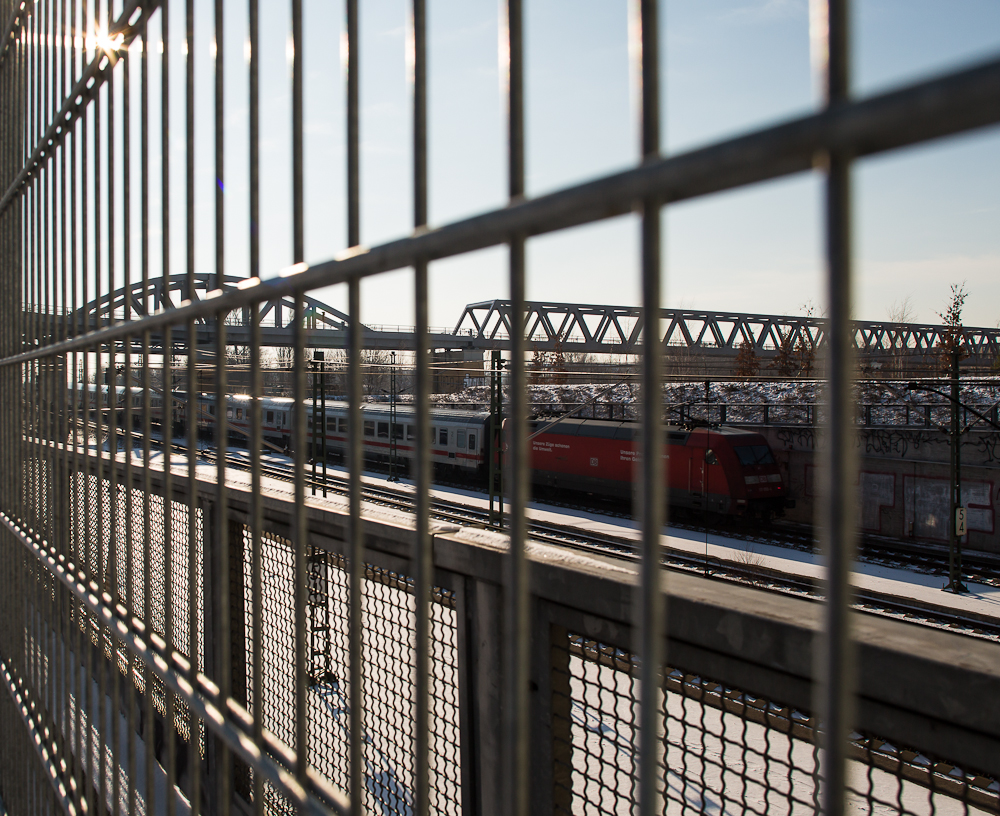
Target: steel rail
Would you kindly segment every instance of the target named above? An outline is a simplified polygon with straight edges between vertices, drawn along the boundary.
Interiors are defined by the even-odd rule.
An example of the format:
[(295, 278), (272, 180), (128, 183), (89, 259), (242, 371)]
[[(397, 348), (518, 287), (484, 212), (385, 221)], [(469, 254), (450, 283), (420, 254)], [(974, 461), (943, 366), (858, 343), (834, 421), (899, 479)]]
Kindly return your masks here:
[[(89, 103), (111, 76), (118, 59), (117, 55), (101, 51), (85, 69), (64, 103), (16, 177), (10, 184), (0, 200), (0, 213), (4, 212), (18, 194), (20, 190), (55, 152), (54, 148), (61, 142), (64, 135), (71, 131), (73, 124), (83, 113)], [(148, 17), (159, 5), (159, 0), (129, 0), (124, 7), (122, 13), (109, 30), (109, 34), (123, 34), (121, 48), (127, 48), (135, 38), (139, 36)], [(136, 19), (135, 14), (137, 10), (141, 13)]]
[(132, 335), (249, 306), (253, 302), (360, 279), (409, 266), (422, 259), (436, 260), (504, 243), (511, 234), (539, 235), (629, 213), (640, 200), (654, 195), (667, 204), (813, 169), (818, 155), (826, 151), (846, 152), (860, 157), (1000, 123), (1000, 58), (978, 66), (855, 102), (838, 104), (815, 114), (641, 166), (433, 229), (416, 230), (413, 235), (373, 247), (354, 246), (334, 259), (309, 266), (303, 263), (284, 269), (276, 279), (250, 278), (229, 292), (213, 291), (203, 300), (160, 311), (126, 325), (119, 324), (0, 360), (0, 365), (16, 365), (48, 355), (81, 350)]

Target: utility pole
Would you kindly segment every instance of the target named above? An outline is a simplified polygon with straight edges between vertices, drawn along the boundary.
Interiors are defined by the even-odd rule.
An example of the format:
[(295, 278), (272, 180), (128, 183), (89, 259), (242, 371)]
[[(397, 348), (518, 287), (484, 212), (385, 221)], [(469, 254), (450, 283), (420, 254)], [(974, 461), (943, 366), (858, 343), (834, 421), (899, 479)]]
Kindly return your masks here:
[(397, 471), (397, 452), (396, 429), (397, 411), (396, 407), (397, 396), (396, 353), (394, 350), (391, 354), (390, 385), (390, 411), (389, 434), (389, 482), (399, 482), (399, 477)]
[[(503, 449), (502, 411), (503, 407), (502, 374), (503, 361), (501, 359), (499, 350), (494, 349), (491, 353), (490, 384), (490, 425), (488, 455), (489, 517), (491, 526), (503, 527), (503, 484), (502, 471)], [(495, 510), (495, 501), (498, 501), (498, 506)]]
[(326, 448), (327, 432), (327, 420), (325, 406), (326, 401), (325, 398), (326, 384), (325, 377), (325, 352), (317, 349), (314, 353), (314, 358), (318, 363), (320, 375), (320, 425), (321, 439), (320, 447), (322, 466), (323, 490), (323, 496), (327, 497), (327, 452)]
[(317, 437), (319, 424), (319, 420), (317, 408), (318, 398), (318, 387), (316, 370), (317, 364), (314, 357), (308, 366), (311, 370), (312, 388), (311, 439), (311, 459), (312, 475), (311, 486), (312, 496), (316, 495), (317, 460), (318, 450)]
[(964, 527), (964, 510), (961, 497), (961, 465), (960, 446), (961, 440), (959, 411), (960, 383), (959, 376), (960, 347), (957, 342), (951, 351), (951, 430), (950, 434), (951, 448), (951, 515), (949, 530), (949, 583), (945, 588), (955, 593), (966, 593), (968, 589), (961, 580), (962, 567), (961, 538), (965, 531), (959, 531), (959, 508), (963, 510), (962, 522)]

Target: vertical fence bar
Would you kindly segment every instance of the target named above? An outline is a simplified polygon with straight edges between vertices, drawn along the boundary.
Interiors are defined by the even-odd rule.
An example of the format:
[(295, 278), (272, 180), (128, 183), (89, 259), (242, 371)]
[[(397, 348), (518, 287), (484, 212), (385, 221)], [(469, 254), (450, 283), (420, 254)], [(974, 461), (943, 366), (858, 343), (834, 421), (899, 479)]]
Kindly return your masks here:
[[(125, 507), (125, 606), (132, 615), (138, 614), (135, 599), (133, 497), (133, 452), (135, 447), (134, 430), (132, 353), (133, 335), (125, 337), (123, 361), (125, 393)], [(131, 51), (127, 50), (124, 55), (123, 86), (123, 147), (122, 164), (123, 186), (123, 264), (124, 320), (132, 321), (131, 278), (132, 243), (131, 238), (131, 187), (132, 165), (131, 157), (132, 117), (131, 97), (133, 61)], [(137, 811), (136, 773), (136, 727), (137, 707), (134, 670), (139, 668), (139, 661), (129, 650), (125, 688), (127, 696), (127, 792), (126, 805), (128, 814)], [(146, 47), (145, 37), (141, 35), (139, 42), (142, 48)]]
[(293, 410), (294, 485), (295, 497), (294, 524), (294, 561), (293, 565), (294, 595), (295, 649), (294, 653), (295, 693), (295, 726), (296, 778), (305, 787), (309, 759), (308, 742), (308, 703), (309, 681), (307, 665), (307, 594), (309, 590), (307, 582), (309, 537), (305, 507), (305, 481), (306, 436), (304, 314), (305, 310), (304, 295), (296, 293), (293, 313), (294, 327)]
[[(143, 537), (142, 576), (143, 596), (142, 617), (148, 628), (152, 625), (151, 582), (151, 483), (152, 396), (151, 335), (147, 328), (142, 333), (142, 357), (143, 361), (142, 384), (142, 479), (142, 531)], [(149, 271), (150, 262), (149, 215), (150, 189), (149, 164), (149, 57), (150, 46), (148, 22), (144, 20), (142, 31), (142, 48), (140, 62), (140, 181), (141, 188), (140, 213), (141, 226), (140, 245), (141, 307), (144, 316), (149, 314), (151, 289)], [(142, 669), (143, 697), (143, 720), (147, 733), (154, 716), (152, 693), (152, 673), (144, 663)], [(144, 753), (145, 802), (152, 803), (154, 795), (153, 769), (154, 765), (154, 752), (147, 747)]]
[[(294, 577), (294, 605), (296, 629), (295, 652), (296, 778), (304, 787), (309, 761), (307, 638), (306, 608), (307, 602), (307, 560), (309, 540), (304, 504), (305, 500), (306, 413), (305, 406), (305, 313), (304, 295), (300, 290), (295, 296), (293, 335), (294, 339), (293, 406), (295, 508)], [(304, 260), (303, 163), (303, 59), (302, 0), (292, 0), (292, 166), (293, 218), (293, 262), (300, 265)]]
[[(258, 0), (249, 0), (249, 123), (249, 271), (251, 279), (260, 277), (259, 205), (259, 15)], [(263, 521), (262, 502), (253, 502), (251, 521), (252, 549), (251, 555), (252, 609), (252, 686), (253, 740), (259, 749), (263, 746), (263, 657), (264, 639), (262, 635), (263, 616), (262, 575), (262, 533)], [(259, 304), (255, 301), (250, 308), (251, 334), (251, 391), (254, 410), (251, 444), (251, 491), (254, 496), (259, 496), (261, 489), (262, 408), (261, 341)], [(262, 774), (254, 771), (252, 796), (254, 816), (264, 814), (264, 790)]]
[[(508, 812), (511, 816), (525, 816), (528, 806), (529, 705), (528, 700), (529, 621), (528, 570), (525, 551), (526, 528), (525, 515), (528, 498), (527, 444), (527, 403), (524, 324), (525, 304), (525, 240), (523, 235), (511, 235), (509, 243), (509, 274), (511, 338), (510, 454), (511, 458), (509, 552), (507, 560), (505, 653), (506, 665), (503, 751), (509, 795)], [(508, 192), (510, 201), (515, 202), (524, 197), (524, 130), (522, 0), (506, 0), (505, 35), (501, 37), (501, 69), (507, 82)]]
[[(186, 381), (186, 402), (183, 407), (186, 419), (188, 498), (187, 506), (188, 626), (188, 641), (189, 679), (194, 685), (199, 669), (199, 644), (201, 624), (198, 615), (198, 599), (202, 595), (198, 580), (199, 537), (197, 523), (197, 492), (195, 488), (197, 476), (198, 376), (199, 352), (195, 320), (188, 320), (186, 327), (187, 364)], [(196, 241), (195, 204), (195, 53), (193, 0), (187, 0), (185, 7), (185, 40), (186, 44), (185, 77), (185, 103), (186, 243), (186, 297), (193, 302), (196, 296), (195, 251)], [(188, 710), (188, 750), (190, 774), (190, 799), (192, 816), (199, 814), (201, 799), (200, 723), (193, 709)], [(213, 576), (218, 586), (228, 586), (226, 577)], [(201, 546), (201, 558), (206, 561), (211, 555)], [(221, 528), (225, 526), (225, 519), (216, 521)]]
[[(361, 390), (361, 358), (360, 279), (354, 278), (349, 283), (348, 418), (349, 516), (348, 564), (349, 619), (348, 648), (349, 672), (349, 788), (351, 816), (361, 816), (364, 812), (362, 779), (363, 775), (364, 749), (362, 736), (363, 720), (363, 691), (361, 615), (364, 566), (364, 544), (361, 523), (361, 472), (363, 468)], [(360, 245), (359, 107), (359, 49), (357, 0), (346, 0), (347, 75), (346, 79), (347, 179), (347, 220), (348, 246), (353, 247)]]
[[(215, 314), (216, 347), (215, 352), (215, 386), (217, 413), (216, 430), (216, 511), (214, 515), (214, 535), (211, 540), (216, 550), (214, 564), (218, 566), (218, 572), (214, 577), (218, 606), (214, 613), (219, 616), (214, 629), (215, 666), (221, 699), (230, 700), (232, 685), (231, 666), (232, 660), (230, 578), (231, 564), (229, 534), (229, 510), (226, 478), (230, 424), (227, 402), (227, 380), (225, 363), (226, 345), (226, 312), (221, 310)], [(224, 815), (231, 813), (232, 797), (232, 757), (228, 743), (218, 740), (215, 811)]]
[(362, 613), (362, 584), (364, 572), (364, 547), (361, 514), (361, 473), (363, 465), (361, 393), (361, 355), (360, 280), (354, 279), (349, 284), (349, 336), (348, 383), (349, 410), (348, 425), (349, 510), (348, 567), (349, 620), (348, 651), (350, 685), (349, 712), (349, 791), (352, 816), (363, 816), (363, 774), (364, 748), (361, 736), (363, 724), (362, 712), (363, 694), (361, 611)]
[[(825, 214), (828, 366), (827, 377), (828, 405), (822, 474), (825, 483), (820, 506), (820, 534), (825, 563), (825, 594), (823, 639), (817, 654), (817, 709), (824, 725), (821, 732), (822, 762), (821, 811), (828, 816), (840, 816), (845, 809), (848, 736), (853, 723), (853, 699), (855, 671), (850, 612), (852, 593), (850, 576), (856, 542), (854, 483), (858, 474), (853, 433), (854, 401), (852, 390), (854, 366), (851, 324), (850, 157), (839, 152), (826, 155), (827, 167)], [(825, 50), (822, 66), (826, 104), (830, 107), (847, 101), (849, 93), (849, 42), (847, 0), (814, 1), (811, 9), (814, 43)]]
[[(430, 531), (430, 491), (431, 475), (430, 448), (428, 332), (428, 264), (419, 260), (415, 266), (415, 342), (416, 392), (415, 396), (416, 444), (415, 474), (417, 490), (416, 503), (414, 569), (415, 604), (414, 751), (414, 816), (428, 816), (430, 809), (430, 675), (431, 653), (430, 622), (433, 573), (433, 555)], [(414, 227), (419, 230), (427, 224), (427, 83), (426, 60), (426, 0), (413, 0), (411, 11), (411, 71), (413, 115), (413, 191)]]
[[(641, 662), (640, 677), (639, 744), (639, 816), (653, 816), (661, 807), (658, 789), (660, 733), (662, 729), (660, 712), (661, 678), (664, 655), (662, 579), (660, 560), (663, 512), (662, 347), (660, 339), (661, 288), (660, 275), (660, 209), (658, 200), (650, 198), (643, 202), (641, 225), (641, 273), (643, 338), (641, 372), (642, 389), (640, 515), (642, 546), (638, 612)], [(660, 151), (658, 25), (657, 0), (640, 0), (638, 9), (641, 95), (641, 152), (644, 161), (655, 159)]]
[[(173, 648), (173, 533), (172, 516), (173, 484), (171, 468), (171, 447), (173, 426), (173, 376), (172, 371), (173, 327), (169, 324), (162, 333), (162, 375), (161, 380), (162, 396), (161, 427), (163, 474), (162, 524), (164, 547), (164, 617), (165, 639), (168, 648)], [(163, 303), (169, 306), (170, 248), (170, 70), (170, 35), (169, 12), (170, 0), (164, 0), (161, 10), (161, 136), (160, 140), (161, 166), (161, 259)], [(166, 802), (167, 816), (174, 816), (177, 807), (173, 791), (176, 783), (174, 691), (165, 686), (164, 719), (164, 747), (167, 784)]]

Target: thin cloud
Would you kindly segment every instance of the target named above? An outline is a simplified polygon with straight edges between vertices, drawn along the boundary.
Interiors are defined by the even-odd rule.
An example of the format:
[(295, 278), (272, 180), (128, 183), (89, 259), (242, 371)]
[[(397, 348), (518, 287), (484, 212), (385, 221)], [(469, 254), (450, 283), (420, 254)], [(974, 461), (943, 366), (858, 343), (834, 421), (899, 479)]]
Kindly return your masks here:
[(748, 3), (719, 15), (719, 20), (741, 23), (750, 23), (805, 16), (808, 11), (806, 0), (758, 0), (758, 2)]

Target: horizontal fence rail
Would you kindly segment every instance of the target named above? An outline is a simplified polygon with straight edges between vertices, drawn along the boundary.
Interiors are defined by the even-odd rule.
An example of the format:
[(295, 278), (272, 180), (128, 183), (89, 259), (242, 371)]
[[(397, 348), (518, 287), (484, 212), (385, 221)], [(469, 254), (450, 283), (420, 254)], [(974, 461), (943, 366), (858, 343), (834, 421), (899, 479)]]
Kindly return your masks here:
[[(248, 211), (226, 209), (228, 100), (225, 54), (243, 47), (226, 30), (236, 4), (214, 0), (210, 25), (192, 0), (0, 0), (0, 356), (0, 813), (127, 813), (574, 814), (794, 813), (1000, 813), (1000, 654), (995, 643), (854, 611), (848, 576), (856, 539), (852, 433), (904, 411), (906, 425), (938, 422), (937, 407), (858, 409), (853, 402), (854, 347), (949, 342), (949, 337), (850, 322), (850, 167), (856, 159), (1000, 123), (1000, 59), (860, 100), (848, 96), (846, 4), (828, 2), (824, 104), (818, 112), (673, 156), (660, 155), (658, 3), (640, 0), (633, 53), (641, 86), (641, 164), (533, 199), (525, 194), (522, 1), (506, 0), (501, 9), (508, 205), (440, 226), (428, 223), (426, 0), (411, 0), (408, 50), (412, 121), (413, 231), (376, 247), (360, 243), (359, 3), (344, 0), (345, 249), (325, 262), (305, 264), (304, 23), (302, 0), (290, 1), (290, 253), (284, 270), (261, 266), (261, 166), (261, 9), (248, 0), (245, 72)], [(665, 571), (662, 372), (673, 343), (703, 344), (710, 333), (716, 348), (806, 342), (826, 349), (824, 405), (782, 408), (824, 428), (827, 458), (819, 535), (828, 566), (823, 603)], [(640, 355), (635, 439), (639, 566), (528, 541), (529, 354), (534, 340), (555, 343), (574, 327), (599, 345), (612, 328)], [(723, 333), (716, 315), (666, 317), (661, 310), (660, 211), (675, 202), (813, 170), (825, 174), (829, 318), (790, 327), (777, 318), (742, 316)], [(431, 349), (489, 347), (504, 324), (505, 427), (482, 425), (502, 466), (502, 523), (491, 528), (432, 520)], [(526, 244), (532, 237), (634, 213), (641, 222), (641, 306), (622, 316), (526, 302)], [(365, 493), (362, 403), (366, 348), (412, 349), (412, 512), (399, 512)], [(490, 246), (507, 248), (510, 299), (485, 305), (492, 319), (448, 333), (428, 328), (429, 263)], [(328, 466), (310, 406), (321, 347), (342, 349), (345, 494), (305, 474)], [(413, 268), (414, 326), (384, 339), (360, 318), (363, 279)], [(287, 418), (271, 417), (260, 352), (275, 343), (285, 355)], [(246, 224), (248, 260), (239, 270), (226, 256), (226, 224)], [(681, 420), (736, 421), (734, 405), (683, 405)], [(208, 219), (194, 192), (204, 161), (216, 181)], [(212, 100), (210, 136), (195, 128), (196, 95)], [(337, 286), (347, 309), (327, 307), (314, 290)], [(195, 59), (195, 32), (212, 36), (212, 60)], [(996, 335), (978, 331), (969, 341), (988, 353)], [(206, 235), (213, 248), (207, 269), (199, 252)], [(641, 329), (660, 321), (655, 343)]]

